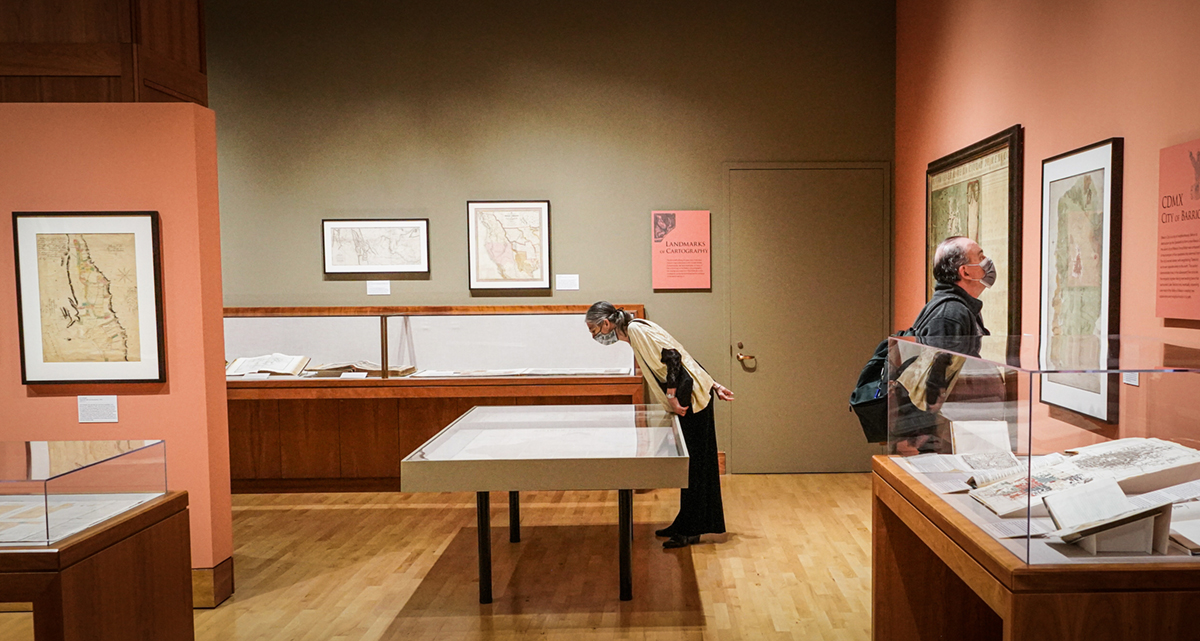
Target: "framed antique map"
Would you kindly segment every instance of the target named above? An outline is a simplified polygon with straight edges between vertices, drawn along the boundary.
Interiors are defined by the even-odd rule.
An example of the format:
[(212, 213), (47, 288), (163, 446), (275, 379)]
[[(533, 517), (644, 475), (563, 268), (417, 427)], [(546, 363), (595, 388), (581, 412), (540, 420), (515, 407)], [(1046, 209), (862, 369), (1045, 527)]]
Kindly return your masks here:
[(471, 289), (550, 289), (550, 205), (549, 201), (468, 201), (468, 238), (469, 284)]
[(930, 163), (927, 170), (927, 261), (927, 300), (932, 296), (934, 285), (932, 266), (934, 250), (942, 241), (951, 236), (966, 236), (976, 241), (993, 261), (997, 271), (997, 282), (982, 294), (984, 325), (995, 335), (1019, 335), (1021, 331), (1021, 285), (1023, 162), (1023, 127), (1017, 125)]
[[(1109, 369), (1118, 355), (1110, 352), (1110, 337), (1119, 334), (1121, 218), (1123, 173), (1123, 138), (1113, 138), (1042, 161), (1042, 236), (1039, 363), (1043, 369), (1064, 370)], [(1078, 371), (1042, 375), (1040, 400), (1109, 422), (1118, 419), (1119, 375)]]
[(166, 376), (163, 328), (158, 212), (95, 212), (35, 213), (15, 212), (13, 217), (22, 377), (24, 384), (96, 382), (164, 382)]
[(323, 237), (324, 273), (331, 274), (429, 273), (429, 246), (428, 219), (328, 219), (322, 221)]

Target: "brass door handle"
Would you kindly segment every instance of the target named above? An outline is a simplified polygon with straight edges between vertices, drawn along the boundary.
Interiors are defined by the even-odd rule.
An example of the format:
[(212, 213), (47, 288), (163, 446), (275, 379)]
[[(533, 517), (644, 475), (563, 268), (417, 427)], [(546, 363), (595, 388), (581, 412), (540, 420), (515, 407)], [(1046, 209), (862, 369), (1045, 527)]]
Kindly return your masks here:
[(737, 353), (736, 356), (737, 360), (742, 361), (753, 360), (757, 358), (752, 355), (746, 355), (741, 353)]

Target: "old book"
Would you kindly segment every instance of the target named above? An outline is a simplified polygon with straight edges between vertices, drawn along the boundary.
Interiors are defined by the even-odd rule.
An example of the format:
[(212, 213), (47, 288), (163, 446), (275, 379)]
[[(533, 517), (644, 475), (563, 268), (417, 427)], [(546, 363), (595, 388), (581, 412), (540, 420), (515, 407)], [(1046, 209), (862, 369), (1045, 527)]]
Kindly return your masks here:
[[(372, 361), (356, 361), (352, 362), (331, 363), (316, 365), (309, 365), (306, 369), (311, 372), (315, 372), (317, 377), (335, 377), (347, 372), (363, 372), (374, 375), (382, 373), (382, 366)], [(399, 377), (411, 374), (416, 370), (412, 367), (390, 367), (388, 376)]]
[(1040, 506), (1044, 496), (1100, 478), (1112, 478), (1126, 494), (1141, 494), (1184, 483), (1200, 478), (1200, 452), (1179, 444), (1152, 438), (1127, 438), (1072, 450), (1078, 453), (1059, 463), (1036, 469), (1029, 474), (996, 482), (972, 491), (971, 496), (1002, 516), (1022, 514), (1031, 505)]
[(237, 358), (227, 366), (226, 372), (227, 376), (236, 376), (251, 373), (266, 373), (299, 376), (310, 360), (308, 356), (293, 356), (276, 353), (262, 356)]

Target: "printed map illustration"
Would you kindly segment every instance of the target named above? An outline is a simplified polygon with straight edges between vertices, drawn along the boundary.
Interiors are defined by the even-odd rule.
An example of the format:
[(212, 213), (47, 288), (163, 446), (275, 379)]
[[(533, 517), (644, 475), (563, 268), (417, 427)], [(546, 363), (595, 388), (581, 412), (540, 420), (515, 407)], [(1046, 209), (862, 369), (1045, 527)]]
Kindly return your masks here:
[(98, 233), (94, 234), (36, 234), (43, 361), (49, 363), (141, 361), (140, 346), (135, 238), (133, 233)]
[[(1052, 209), (1048, 239), (1054, 263), (1049, 282), (1049, 331), (1052, 338), (1049, 348), (1050, 366), (1065, 368), (1096, 367), (1101, 364), (1101, 326), (1103, 270), (1103, 214), (1104, 170), (1097, 171), (1050, 182), (1050, 201)], [(1103, 383), (1103, 375), (1074, 373), (1049, 375), (1049, 379), (1058, 383), (1099, 394)]]
[(418, 227), (353, 227), (351, 228), (332, 228), (331, 233), (332, 263), (335, 267), (372, 266), (390, 266), (422, 269), (424, 242)]
[(544, 270), (543, 239), (546, 231), (543, 227), (541, 209), (532, 207), (511, 209), (481, 208), (476, 210), (475, 234), (480, 247), (476, 254), (476, 273), (478, 281), (505, 282), (537, 282), (543, 279)]

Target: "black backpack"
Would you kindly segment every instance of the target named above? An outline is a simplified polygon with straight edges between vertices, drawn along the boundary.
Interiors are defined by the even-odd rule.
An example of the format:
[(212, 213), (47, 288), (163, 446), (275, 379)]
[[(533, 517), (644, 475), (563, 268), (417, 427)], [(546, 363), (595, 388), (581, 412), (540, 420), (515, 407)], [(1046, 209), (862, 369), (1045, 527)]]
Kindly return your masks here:
[[(888, 365), (889, 339), (885, 338), (878, 345), (862, 370), (849, 399), (849, 409), (854, 412), (859, 420), (868, 443), (881, 443), (888, 441), (888, 390), (889, 382), (896, 379), (916, 357), (911, 358), (900, 365), (895, 372), (890, 372)], [(954, 298), (946, 297), (939, 300), (936, 305), (928, 306), (922, 310), (912, 327), (892, 335), (897, 337), (916, 336), (916, 328), (923, 326), (928, 316), (943, 303)]]

